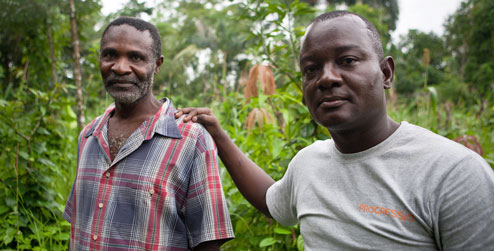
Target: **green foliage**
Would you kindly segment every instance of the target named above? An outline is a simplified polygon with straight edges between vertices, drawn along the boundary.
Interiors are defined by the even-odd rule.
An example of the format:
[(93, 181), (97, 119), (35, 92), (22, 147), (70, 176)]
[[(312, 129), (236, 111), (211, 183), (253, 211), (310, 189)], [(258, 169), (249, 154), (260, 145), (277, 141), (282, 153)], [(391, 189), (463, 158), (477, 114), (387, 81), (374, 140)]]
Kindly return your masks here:
[[(220, 1), (176, 1), (166, 0), (157, 5), (156, 16), (152, 22), (157, 24), (158, 29), (162, 35), (164, 62), (161, 70), (155, 79), (155, 90), (163, 96), (173, 96), (176, 104), (191, 104), (200, 105), (222, 97), (224, 92), (233, 90), (237, 87), (229, 83), (237, 82), (241, 71), (245, 69), (247, 60), (241, 56), (248, 42), (247, 37), (248, 24), (241, 22), (238, 18), (241, 14), (242, 9), (238, 5)], [(190, 100), (200, 101), (195, 103)]]
[[(2, 147), (0, 154), (0, 250), (66, 250), (69, 238), (70, 226), (62, 217), (65, 202), (75, 175), (77, 136), (75, 117), (72, 108), (74, 104), (73, 89), (67, 82), (72, 81), (70, 28), (66, 1), (52, 0), (48, 1), (1, 1), (0, 17), (4, 28), (0, 32), (0, 79), (2, 91), (0, 97), (0, 135)], [(78, 21), (91, 25), (95, 23), (85, 20), (99, 12), (99, 4), (93, 1), (75, 1), (79, 11)], [(91, 33), (87, 27), (82, 26), (81, 35), (83, 43)]]
[[(397, 51), (394, 51), (394, 56), (396, 63), (396, 76), (395, 87), (398, 92), (402, 94), (411, 94), (418, 90), (421, 90), (424, 85), (424, 80), (426, 77), (426, 85), (436, 85), (440, 84), (444, 81), (446, 68), (445, 62), (447, 53), (444, 47), (442, 39), (434, 33), (425, 33), (415, 30), (410, 30), (407, 35), (401, 38), (401, 42), (398, 44)], [(425, 66), (424, 61), (424, 50), (429, 50), (429, 64)]]
[[(311, 118), (307, 110), (301, 101), (300, 74), (298, 70), (298, 52), (300, 48), (300, 40), (304, 33), (305, 29), (300, 23), (300, 19), (306, 22), (314, 17), (315, 10), (303, 3), (296, 1), (291, 2), (279, 1), (251, 1), (241, 5), (242, 11), (241, 21), (245, 23), (251, 23), (250, 36), (250, 46), (244, 50), (253, 57), (252, 64), (265, 62), (272, 66), (278, 88), (276, 95), (266, 96), (262, 94), (247, 101), (236, 92), (231, 92), (220, 102), (211, 104), (223, 127), (241, 149), (246, 154), (276, 180), (282, 177), (290, 160), (301, 149), (320, 137), (324, 138), (328, 137)], [(267, 218), (255, 209), (244, 199), (230, 179), (224, 179), (224, 188), (229, 201), (229, 207), (236, 233), (241, 233), (233, 240), (225, 244), (224, 249), (229, 250), (291, 250), (301, 246), (302, 238), (300, 237), (298, 226), (292, 227), (284, 227)], [(276, 121), (249, 131), (245, 129), (248, 115), (255, 108), (263, 108), (276, 117)]]
[(494, 2), (489, 0), (469, 0), (462, 3), (460, 7), (455, 14), (451, 16), (446, 24), (447, 36), (447, 42), (451, 53), (454, 57), (454, 65), (469, 87), (477, 91), (480, 97), (493, 99), (489, 95), (489, 90), (492, 90), (494, 83), (494, 45), (494, 10)]
[(56, 85), (51, 91), (42, 91), (29, 88), (17, 88), (15, 95), (16, 99), (10, 101), (0, 100), (1, 113), (0, 134), (4, 151), (0, 155), (0, 220), (1, 224), (0, 234), (3, 238), (0, 242), (0, 248), (28, 250), (38, 247), (44, 250), (64, 250), (69, 237), (70, 225), (61, 219), (64, 203), (74, 176), (75, 156), (77, 133), (74, 114), (71, 109), (72, 101), (64, 96), (67, 92), (62, 85)]

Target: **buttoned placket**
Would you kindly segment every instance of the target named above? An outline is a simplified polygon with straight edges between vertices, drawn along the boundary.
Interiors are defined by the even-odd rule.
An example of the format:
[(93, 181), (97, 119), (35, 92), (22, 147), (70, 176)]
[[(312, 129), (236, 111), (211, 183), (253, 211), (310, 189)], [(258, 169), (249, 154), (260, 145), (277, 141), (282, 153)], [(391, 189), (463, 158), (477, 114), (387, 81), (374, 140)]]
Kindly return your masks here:
[[(92, 237), (96, 245), (96, 243), (98, 236), (100, 216), (104, 215), (103, 208), (105, 207), (104, 202), (104, 198), (109, 195), (106, 193), (111, 193), (111, 191), (106, 191), (107, 186), (111, 175), (111, 171), (118, 167), (118, 163), (123, 159), (129, 155), (134, 151), (141, 145), (144, 140), (140, 127), (139, 126), (129, 137), (124, 145), (119, 151), (112, 162), (110, 159), (109, 152), (105, 152), (103, 145), (109, 146), (109, 141), (108, 143), (107, 137), (102, 137), (104, 136), (99, 134), (98, 141), (108, 164), (106, 169), (103, 174), (104, 178), (104, 182), (100, 183), (99, 189), (103, 189), (99, 202), (96, 206), (97, 208), (98, 216), (95, 222), (94, 232)], [(108, 135), (108, 120), (106, 124), (100, 133)], [(149, 192), (151, 196), (154, 194), (154, 190), (152, 188)]]
[[(110, 159), (109, 150), (109, 144), (108, 137), (103, 137), (108, 135), (108, 119), (102, 129), (97, 133), (92, 135), (96, 137), (101, 150), (107, 164), (106, 168), (104, 169), (100, 180), (98, 196), (95, 211), (97, 215), (93, 220), (93, 233), (92, 238), (96, 246), (97, 240), (102, 236), (98, 236), (98, 232), (101, 232), (102, 225), (101, 217), (105, 217), (105, 213), (103, 210), (107, 205), (108, 201), (104, 200), (110, 196), (111, 191), (107, 190), (107, 186), (110, 182), (110, 178), (118, 167), (118, 163), (134, 152), (134, 151), (140, 147), (145, 140), (149, 140), (153, 137), (156, 126), (149, 127), (152, 123), (154, 119), (160, 119), (160, 116), (155, 116), (148, 120), (144, 123), (133, 132), (126, 141), (126, 142), (115, 156), (113, 160)], [(181, 134), (177, 131), (170, 134), (166, 131), (165, 132), (161, 131), (162, 134), (176, 138), (181, 138)], [(148, 191), (150, 197), (154, 196), (158, 193), (152, 186)], [(170, 118), (171, 124), (175, 123), (174, 118)], [(152, 130), (149, 134), (147, 130)], [(165, 107), (165, 112), (168, 107)]]
[[(104, 205), (104, 201), (105, 193), (107, 191), (105, 191), (102, 196), (100, 201), (97, 206), (97, 210), (99, 210), (98, 215), (100, 215), (104, 213), (100, 211), (103, 209)], [(108, 170), (103, 174), (105, 181), (105, 183), (103, 187), (107, 187), (106, 186), (108, 183), (109, 179), (111, 175), (111, 174), (110, 170)], [(98, 238), (98, 232), (97, 234), (98, 228), (96, 227), (94, 232), (93, 235), (93, 239), (96, 245), (96, 242)]]

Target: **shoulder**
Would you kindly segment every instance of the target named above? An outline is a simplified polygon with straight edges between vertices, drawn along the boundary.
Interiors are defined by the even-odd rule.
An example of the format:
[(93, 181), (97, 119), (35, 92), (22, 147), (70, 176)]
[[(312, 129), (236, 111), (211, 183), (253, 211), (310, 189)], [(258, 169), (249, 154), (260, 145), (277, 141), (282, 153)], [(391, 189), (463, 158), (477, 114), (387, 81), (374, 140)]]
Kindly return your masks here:
[(183, 140), (187, 142), (193, 142), (196, 144), (189, 144), (194, 146), (202, 152), (211, 149), (217, 149), (213, 139), (209, 133), (202, 124), (189, 121), (190, 122), (183, 122), (184, 116), (179, 117), (181, 118), (176, 119), (177, 125)]
[(210, 135), (203, 125), (199, 123), (195, 123), (190, 121), (188, 122), (184, 122), (183, 119), (186, 115), (183, 115), (175, 120), (179, 129), (182, 135), (182, 137), (190, 137), (195, 138), (203, 136), (211, 137)]
[(411, 145), (417, 145), (426, 151), (431, 151), (437, 154), (442, 154), (452, 156), (465, 156), (478, 155), (473, 151), (458, 143), (445, 137), (435, 133), (425, 128), (412, 124), (406, 123), (405, 125), (406, 127), (404, 131), (404, 139), (410, 142)]
[(332, 146), (333, 142), (330, 138), (326, 140), (318, 140), (302, 149), (296, 154), (294, 158), (299, 158), (309, 156), (319, 155), (323, 154), (327, 154), (329, 150)]
[(79, 140), (83, 138), (87, 138), (88, 136), (92, 134), (92, 133), (101, 122), (105, 114), (101, 114), (86, 125), (81, 131), (79, 135)]
[(330, 156), (330, 152), (333, 146), (333, 140), (328, 139), (326, 140), (318, 140), (306, 147), (297, 152), (290, 162), (289, 165), (289, 169), (296, 169), (299, 167), (305, 167), (309, 164), (318, 163), (327, 160)]
[(467, 162), (471, 163), (472, 161), (483, 164), (487, 162), (482, 157), (475, 152), (460, 144), (443, 136), (437, 134), (429, 130), (419, 126), (407, 123), (404, 123), (405, 127), (403, 131), (403, 136), (401, 140), (403, 143), (403, 147), (408, 148), (411, 154), (416, 154), (432, 161), (436, 160), (437, 162), (449, 163), (454, 166), (454, 165)]

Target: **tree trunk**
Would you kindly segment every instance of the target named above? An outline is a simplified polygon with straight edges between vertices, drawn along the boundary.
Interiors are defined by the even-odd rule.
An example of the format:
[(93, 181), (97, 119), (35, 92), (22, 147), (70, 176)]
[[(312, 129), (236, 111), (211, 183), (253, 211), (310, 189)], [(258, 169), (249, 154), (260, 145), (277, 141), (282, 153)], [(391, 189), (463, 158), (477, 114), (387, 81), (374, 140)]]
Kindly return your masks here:
[(56, 70), (56, 60), (54, 50), (53, 40), (52, 29), (51, 27), (48, 27), (49, 49), (50, 47), (51, 64), (52, 82), (52, 87), (54, 88), (57, 81)]
[(70, 12), (70, 19), (73, 44), (73, 48), (74, 70), (74, 78), (76, 86), (76, 96), (77, 118), (77, 122), (79, 129), (82, 129), (85, 123), (84, 118), (84, 110), (82, 94), (82, 79), (81, 75), (80, 54), (79, 43), (77, 26), (75, 12), (74, 0), (69, 0)]

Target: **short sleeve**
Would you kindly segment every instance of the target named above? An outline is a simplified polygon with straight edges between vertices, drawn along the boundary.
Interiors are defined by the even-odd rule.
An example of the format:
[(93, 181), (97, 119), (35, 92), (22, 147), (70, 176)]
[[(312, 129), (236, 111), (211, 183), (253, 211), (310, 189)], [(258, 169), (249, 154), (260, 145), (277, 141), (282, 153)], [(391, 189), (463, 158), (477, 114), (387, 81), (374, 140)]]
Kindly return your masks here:
[(464, 159), (449, 172), (443, 180), (435, 193), (431, 198), (430, 205), (432, 210), (435, 214), (434, 230), (438, 246), (445, 250), (485, 250), (492, 249), (494, 245), (494, 173), (489, 165), (480, 156), (472, 156)]
[(272, 217), (277, 221), (282, 224), (287, 226), (294, 225), (298, 223), (296, 208), (293, 202), (294, 191), (293, 190), (293, 175), (292, 166), (294, 161), (292, 161), (289, 166), (287, 171), (281, 180), (277, 181), (277, 182), (268, 188), (266, 195), (266, 203), (269, 211)]
[(213, 140), (207, 131), (201, 126), (201, 131), (198, 136), (190, 178), (188, 192), (186, 199), (184, 211), (185, 219), (189, 240), (189, 246), (195, 247), (202, 242), (216, 240), (228, 240), (234, 238), (233, 230), (222, 186), (218, 168), (218, 159), (216, 147)]

